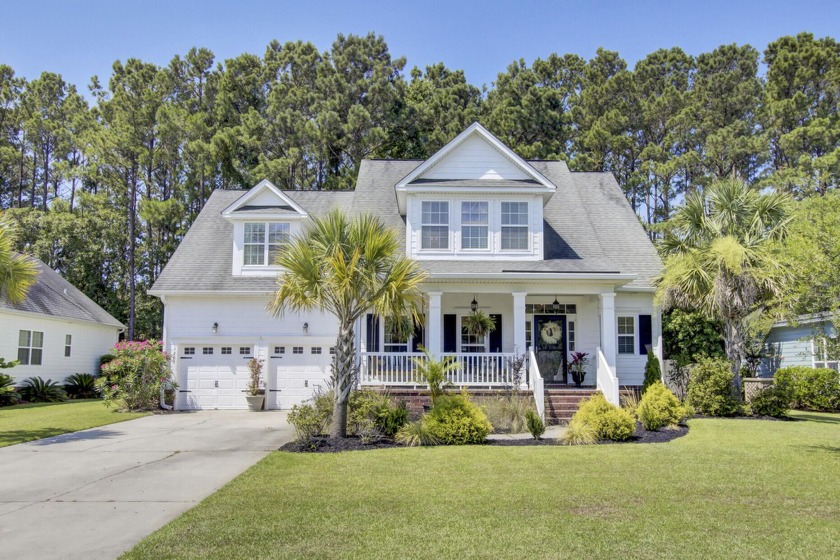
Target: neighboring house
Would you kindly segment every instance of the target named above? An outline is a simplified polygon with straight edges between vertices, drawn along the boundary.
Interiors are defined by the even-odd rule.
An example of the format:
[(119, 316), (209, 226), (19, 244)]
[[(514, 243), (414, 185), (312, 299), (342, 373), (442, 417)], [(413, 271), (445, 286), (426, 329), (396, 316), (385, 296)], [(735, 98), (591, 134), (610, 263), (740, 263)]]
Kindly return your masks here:
[(778, 368), (794, 366), (837, 369), (840, 364), (840, 355), (826, 337), (833, 339), (838, 338), (831, 317), (823, 315), (800, 316), (794, 325), (787, 321), (780, 321), (773, 325), (765, 340), (767, 356), (762, 362), (760, 376), (772, 376)]
[(33, 258), (38, 270), (36, 279), (22, 303), (13, 305), (0, 296), (0, 355), (8, 361), (19, 360), (19, 365), (2, 371), (14, 377), (18, 385), (27, 378), (38, 376), (61, 383), (68, 376), (74, 373), (98, 373), (100, 357), (112, 350), (125, 326), (42, 262)]
[[(472, 125), (427, 160), (363, 160), (354, 192), (280, 191), (266, 180), (247, 191), (215, 191), (150, 291), (164, 302), (164, 339), (181, 389), (177, 408), (243, 408), (248, 362), (253, 356), (264, 360), (268, 408), (289, 408), (326, 385), (338, 326), (332, 316), (314, 313), (273, 318), (265, 311), (279, 272), (272, 258), (289, 238), (303, 231), (308, 219), (338, 207), (352, 214), (372, 212), (398, 233), (407, 254), (428, 271), (424, 320), (409, 337), (396, 338), (387, 320), (369, 316), (356, 327), (361, 385), (403, 387), (423, 384), (413, 376), (413, 360), (422, 344), (435, 356), (453, 356), (464, 366), (452, 377), (457, 386), (498, 387), (511, 383), (511, 359), (518, 354), (530, 355), (525, 384), (534, 385), (534, 364), (556, 382), (564, 382), (570, 351), (589, 352), (591, 359), (585, 384), (601, 388), (611, 400), (618, 401), (618, 387), (642, 385), (648, 347), (661, 357), (661, 325), (659, 309), (654, 308), (652, 278), (661, 271), (662, 262), (611, 173), (571, 173), (564, 161), (525, 161), (477, 123)], [(489, 314), (498, 328), (487, 336), (472, 336), (460, 324), (473, 306)]]

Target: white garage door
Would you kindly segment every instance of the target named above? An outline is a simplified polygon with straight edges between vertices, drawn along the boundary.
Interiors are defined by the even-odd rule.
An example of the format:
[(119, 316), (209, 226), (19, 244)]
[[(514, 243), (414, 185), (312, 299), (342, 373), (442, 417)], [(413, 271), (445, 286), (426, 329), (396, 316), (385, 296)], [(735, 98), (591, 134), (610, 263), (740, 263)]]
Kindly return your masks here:
[(186, 344), (180, 347), (179, 356), (180, 409), (239, 409), (248, 408), (244, 393), (249, 379), (249, 371), (247, 363), (252, 355), (251, 346)]
[(278, 343), (269, 347), (270, 361), (269, 398), (273, 408), (288, 409), (312, 397), (316, 390), (327, 388), (329, 379), (331, 358), (330, 346), (285, 344)]

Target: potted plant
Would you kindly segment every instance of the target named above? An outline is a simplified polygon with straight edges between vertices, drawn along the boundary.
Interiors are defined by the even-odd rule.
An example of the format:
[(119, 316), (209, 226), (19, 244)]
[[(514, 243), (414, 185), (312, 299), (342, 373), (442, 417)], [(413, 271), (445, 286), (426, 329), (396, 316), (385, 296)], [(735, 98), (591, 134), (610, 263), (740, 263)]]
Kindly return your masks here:
[(569, 367), (572, 373), (572, 377), (574, 382), (577, 387), (581, 387), (581, 386), (586, 374), (586, 368), (589, 362), (588, 353), (582, 352), (572, 352), (571, 355), (572, 359), (569, 365)]
[(494, 331), (496, 327), (495, 322), (481, 310), (473, 311), (462, 319), (462, 326), (469, 334), (480, 337), (488, 334)]
[(250, 377), (248, 385), (246, 389), (246, 399), (248, 403), (249, 410), (254, 411), (259, 411), (263, 408), (265, 397), (265, 389), (261, 387), (262, 383), (262, 370), (264, 361), (260, 359), (256, 359), (252, 358), (248, 363), (250, 373)]

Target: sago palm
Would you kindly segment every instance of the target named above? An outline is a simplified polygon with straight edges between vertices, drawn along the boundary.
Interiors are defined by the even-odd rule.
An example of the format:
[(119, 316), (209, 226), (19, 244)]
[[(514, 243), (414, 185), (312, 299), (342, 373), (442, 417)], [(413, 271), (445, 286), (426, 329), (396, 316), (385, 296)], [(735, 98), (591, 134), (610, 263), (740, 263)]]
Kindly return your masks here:
[(657, 282), (656, 300), (666, 308), (675, 306), (696, 309), (723, 322), (726, 353), (735, 374), (735, 388), (740, 391), (739, 371), (744, 354), (747, 335), (744, 323), (746, 318), (782, 289), (784, 270), (775, 256), (776, 245), (786, 235), (789, 218), (790, 198), (779, 194), (760, 194), (741, 181), (723, 180), (713, 184), (703, 193), (690, 196), (667, 225), (666, 234), (660, 245), (665, 267)]
[(25, 299), (29, 289), (34, 282), (37, 274), (37, 269), (33, 261), (29, 258), (16, 252), (14, 247), (15, 233), (11, 224), (0, 216), (0, 296), (6, 299), (9, 303), (14, 304), (20, 303)]
[(314, 218), (310, 227), (302, 234), (293, 238), (277, 257), (276, 263), (283, 268), (278, 279), (278, 288), (268, 308), (275, 317), (287, 312), (320, 310), (335, 316), (338, 321), (338, 333), (332, 375), (335, 399), (331, 437), (346, 437), (348, 395), (357, 381), (354, 340), (354, 324), (368, 313), (391, 317), (411, 316), (418, 320), (422, 302), (422, 295), (419, 288), (426, 276), (415, 262), (405, 257), (403, 248), (394, 232), (385, 227), (381, 221), (370, 215), (362, 215), (352, 219), (337, 209), (322, 218)]

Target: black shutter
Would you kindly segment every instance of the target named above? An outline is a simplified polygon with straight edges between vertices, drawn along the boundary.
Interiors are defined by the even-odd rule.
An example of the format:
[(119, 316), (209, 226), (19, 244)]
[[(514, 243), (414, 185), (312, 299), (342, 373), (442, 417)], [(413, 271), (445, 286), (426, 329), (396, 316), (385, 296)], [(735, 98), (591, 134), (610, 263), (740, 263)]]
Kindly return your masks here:
[(502, 352), (502, 314), (490, 314), (489, 316), (493, 321), (495, 325), (495, 329), (489, 334), (489, 352)]
[(443, 319), (443, 333), (444, 335), (443, 352), (448, 353), (452, 353), (457, 352), (457, 316), (454, 314), (444, 314)]
[(652, 346), (652, 315), (638, 315), (639, 333), (639, 355), (647, 355), (647, 346)]
[(368, 352), (380, 352), (379, 343), (379, 317), (373, 314), (367, 314), (366, 321), (366, 347)]
[(424, 340), (425, 331), (423, 323), (415, 323), (414, 328), (413, 338), (412, 345), (412, 352), (421, 352), (420, 346), (426, 347)]

